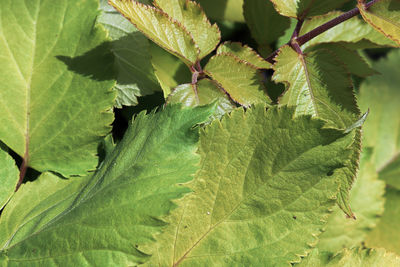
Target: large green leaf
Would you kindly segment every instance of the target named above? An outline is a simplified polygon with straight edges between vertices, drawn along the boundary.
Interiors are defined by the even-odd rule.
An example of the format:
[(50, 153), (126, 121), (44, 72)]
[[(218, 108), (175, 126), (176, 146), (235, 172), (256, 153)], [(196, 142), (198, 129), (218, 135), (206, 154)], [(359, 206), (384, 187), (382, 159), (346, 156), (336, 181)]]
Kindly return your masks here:
[(313, 16), (320, 15), (337, 8), (341, 7), (344, 3), (349, 0), (326, 0), (322, 1), (308, 0), (270, 0), (274, 5), (276, 9), (281, 15), (290, 17), (303, 19), (309, 16)]
[(358, 5), (360, 12), (364, 19), (366, 21), (377, 30), (382, 33), (386, 36), (400, 45), (400, 1), (396, 0), (382, 0), (375, 3), (367, 9), (365, 7), (360, 0), (358, 0), (359, 4)]
[(385, 210), (383, 215), (375, 229), (369, 234), (366, 240), (366, 244), (371, 247), (383, 247), (390, 251), (400, 254), (400, 231), (399, 227), (400, 219), (400, 191), (389, 187), (386, 190), (385, 198), (386, 198), (385, 206)]
[(102, 12), (98, 18), (98, 22), (102, 24), (108, 30), (111, 41), (111, 48), (115, 58), (114, 67), (117, 74), (117, 83), (114, 88), (119, 92), (116, 101), (116, 106), (120, 108), (124, 105), (129, 106), (137, 105), (138, 101), (137, 97), (142, 96), (149, 95), (161, 89), (155, 76), (151, 61), (149, 44), (149, 40), (134, 27), (134, 26), (112, 7), (108, 4), (107, 0), (100, 0), (100, 7)]
[(273, 6), (272, 2), (264, 0), (246, 0), (243, 7), (244, 11), (244, 17), (253, 37), (261, 47), (268, 47), (280, 37), (284, 34), (285, 30), (289, 27), (290, 23), (290, 18), (284, 17), (277, 13)]
[(384, 181), (391, 186), (395, 187), (396, 189), (400, 190), (400, 155), (396, 157), (387, 165), (380, 171), (379, 176)]
[(224, 91), (236, 102), (246, 107), (256, 103), (264, 103), (268, 101), (268, 98), (266, 94), (263, 90), (263, 88), (258, 70), (255, 66), (251, 64), (230, 53), (220, 53), (211, 58), (205, 67), (204, 72), (217, 82)]
[(299, 261), (299, 255), (304, 255), (317, 241), (316, 237), (322, 230), (338, 189), (335, 179), (330, 176), (345, 159), (349, 152), (346, 148), (351, 139), (336, 130), (322, 129), (324, 122), (305, 116), (294, 118), (294, 110), (290, 108), (272, 108), (267, 111), (260, 104), (245, 111), (237, 110), (222, 119), (213, 122), (201, 135), (200, 153), (202, 157), (201, 168), (190, 187), (195, 191), (177, 202), (179, 208), (166, 220), (171, 224), (165, 232), (158, 237), (157, 248), (149, 246), (149, 252), (154, 253), (150, 266), (289, 266), (289, 262)]
[(112, 108), (115, 96), (111, 89), (114, 83), (112, 76), (112, 57), (105, 43), (106, 35), (99, 27), (94, 27), (98, 5), (98, 0), (73, 0), (47, 1), (33, 0), (29, 1), (17, 0), (3, 0), (0, 6), (0, 133), (0, 140), (26, 160), (28, 165), (40, 171), (51, 170), (66, 175), (84, 174), (89, 170), (94, 169), (97, 164), (97, 147), (102, 138), (110, 130), (109, 126), (113, 120)]
[(218, 102), (214, 116), (220, 117), (226, 113), (231, 112), (235, 107), (227, 95), (218, 86), (214, 81), (213, 81), (206, 78), (199, 81), (196, 85), (190, 84), (183, 84), (175, 88), (169, 96), (167, 100), (168, 103), (181, 103), (185, 106), (189, 106), (194, 107), (196, 106), (210, 104), (216, 101)]
[(356, 103), (350, 78), (344, 65), (337, 59), (333, 53), (328, 50), (320, 50), (309, 53), (305, 55), (298, 55), (290, 46), (285, 46), (280, 49), (279, 55), (275, 58), (276, 63), (273, 67), (275, 71), (273, 78), (277, 82), (282, 82), (287, 84), (287, 90), (280, 100), (280, 104), (286, 104), (296, 107), (296, 115), (302, 115), (306, 114), (321, 118), (329, 122), (329, 125), (341, 129), (345, 129), (354, 123), (355, 119), (359, 113)]
[(182, 184), (191, 180), (198, 167), (200, 157), (196, 153), (199, 135), (198, 129), (193, 126), (206, 120), (213, 111), (208, 107), (182, 110), (176, 106), (168, 106), (162, 111), (148, 115), (140, 113), (129, 128), (124, 138), (107, 158), (93, 176), (78, 180), (64, 180), (46, 172), (35, 182), (29, 182), (22, 186), (6, 208), (0, 220), (0, 261), (6, 266), (49, 266), (53, 265), (64, 266), (130, 266), (145, 262), (149, 257), (140, 250), (144, 244), (154, 241), (154, 236), (165, 224), (160, 217), (166, 214), (175, 206), (170, 200), (178, 198), (190, 190)]
[(244, 22), (243, 12), (242, 9), (244, 0), (197, 0), (205, 10), (207, 16), (215, 20), (225, 20), (239, 22)]
[(0, 147), (0, 210), (2, 210), (5, 205), (14, 193), (19, 177), (19, 172), (17, 167), (14, 161), (10, 155), (4, 150)]
[(154, 4), (169, 15), (172, 18), (182, 24), (185, 29), (190, 33), (195, 43), (200, 49), (199, 59), (203, 58), (214, 50), (219, 43), (221, 38), (221, 34), (217, 25), (216, 24), (212, 25), (201, 8), (200, 5), (193, 1), (187, 0), (155, 0)]
[(348, 217), (337, 207), (334, 208), (333, 214), (330, 215), (325, 232), (320, 237), (318, 247), (319, 251), (335, 253), (345, 247), (350, 248), (360, 246), (362, 241), (364, 241), (367, 233), (375, 227), (378, 221), (378, 216), (382, 215), (384, 203), (384, 197), (383, 199), (385, 184), (383, 181), (378, 180), (378, 176), (370, 159), (370, 154), (367, 152), (363, 152), (358, 175), (350, 194), (350, 205), (356, 217), (355, 220)]
[[(400, 99), (400, 50), (394, 50), (388, 54), (386, 59), (383, 59), (374, 64), (374, 68), (381, 74), (366, 79), (361, 85), (359, 95), (359, 102), (362, 109), (371, 108), (370, 115), (364, 127), (364, 140), (363, 145), (366, 147), (372, 147), (374, 152), (372, 158), (376, 168), (380, 172), (400, 155), (400, 107), (399, 103)], [(398, 179), (400, 183), (400, 176)]]
[(183, 27), (180, 23), (173, 19), (165, 12), (152, 6), (143, 4), (134, 0), (110, 0), (109, 3), (114, 6), (117, 10), (134, 24), (136, 28), (157, 44), (180, 58), (189, 66), (193, 65), (197, 61), (199, 52), (200, 54), (199, 48), (194, 42), (193, 38), (188, 30)]
[(350, 250), (349, 249), (345, 249), (333, 256), (329, 254), (324, 253), (320, 253), (317, 249), (315, 250), (299, 264), (294, 266), (299, 267), (316, 267), (320, 266), (329, 267), (365, 267), (396, 266), (400, 266), (400, 257), (392, 253), (388, 253), (383, 249), (375, 249), (355, 248)]
[[(322, 43), (340, 42), (348, 44), (345, 45), (355, 48), (364, 48), (382, 46), (397, 46), (397, 44), (375, 30), (361, 19), (357, 17), (354, 17), (341, 23), (321, 34), (317, 36), (302, 46), (304, 48), (317, 44)], [(305, 20), (300, 32), (300, 36), (327, 22), (343, 14), (343, 12), (338, 11), (334, 11), (324, 15), (313, 17), (309, 19)]]

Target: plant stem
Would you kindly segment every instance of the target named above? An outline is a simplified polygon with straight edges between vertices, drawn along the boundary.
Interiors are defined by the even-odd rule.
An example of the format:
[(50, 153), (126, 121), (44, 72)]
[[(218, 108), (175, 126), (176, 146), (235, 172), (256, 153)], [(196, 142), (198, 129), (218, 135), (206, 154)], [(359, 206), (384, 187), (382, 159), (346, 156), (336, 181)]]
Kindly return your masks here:
[(15, 192), (17, 192), (23, 181), (25, 177), (28, 167), (27, 161), (28, 161), (27, 157), (27, 153), (26, 153), (21, 164), (20, 169), (19, 179), (17, 185), (15, 189)]
[[(298, 25), (297, 24), (291, 40), (287, 43), (293, 47), (293, 43), (297, 43), (299, 47), (317, 36), (351, 18), (360, 14), (360, 9), (357, 7), (337, 17), (301, 36), (293, 38), (295, 34)], [(274, 64), (274, 57), (278, 54), (278, 50), (274, 51), (271, 55), (265, 59), (272, 64)], [(373, 0), (363, 5), (365, 9), (369, 9), (372, 5), (382, 0)], [(302, 21), (300, 25), (301, 28)], [(294, 47), (296, 50), (297, 51), (296, 47)]]

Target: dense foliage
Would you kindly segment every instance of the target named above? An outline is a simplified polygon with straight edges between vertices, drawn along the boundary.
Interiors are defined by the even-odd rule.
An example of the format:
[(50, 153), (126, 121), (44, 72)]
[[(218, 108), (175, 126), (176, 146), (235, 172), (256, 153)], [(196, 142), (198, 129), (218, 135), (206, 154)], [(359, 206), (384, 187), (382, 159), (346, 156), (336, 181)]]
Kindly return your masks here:
[(400, 52), (400, 0), (219, 0), (63, 0), (2, 0), (0, 7), (0, 266), (372, 266), (400, 266)]

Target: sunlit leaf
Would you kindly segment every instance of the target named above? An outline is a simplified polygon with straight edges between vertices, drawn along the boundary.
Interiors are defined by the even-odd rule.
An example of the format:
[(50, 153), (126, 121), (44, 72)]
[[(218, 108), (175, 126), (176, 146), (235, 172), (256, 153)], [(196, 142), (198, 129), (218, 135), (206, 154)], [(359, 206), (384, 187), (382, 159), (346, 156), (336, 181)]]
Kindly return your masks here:
[(207, 16), (215, 20), (225, 20), (237, 22), (244, 22), (243, 11), (242, 9), (244, 0), (197, 0), (205, 10)]
[(10, 155), (0, 147), (0, 210), (2, 209), (14, 193), (19, 177), (19, 171), (14, 161)]
[(154, 237), (166, 223), (160, 219), (176, 206), (170, 201), (190, 192), (183, 184), (193, 179), (193, 175), (199, 167), (200, 157), (196, 153), (199, 136), (199, 129), (192, 126), (206, 121), (213, 111), (210, 107), (183, 110), (176, 106), (167, 106), (164, 110), (147, 115), (143, 112), (138, 115), (130, 126), (123, 139), (107, 157), (95, 175), (79, 179), (66, 180), (45, 172), (37, 181), (24, 184), (6, 207), (0, 219), (0, 264), (8, 266), (49, 266), (54, 265), (67, 266), (132, 266), (145, 262), (150, 257), (142, 252), (142, 246), (154, 242)]
[(56, 2), (35, 0), (25, 1), (3, 0), (0, 7), (0, 139), (11, 149), (26, 160), (29, 166), (41, 171), (51, 170), (66, 176), (73, 175), (83, 175), (98, 165), (97, 147), (103, 137), (110, 131), (113, 118), (112, 108), (114, 103), (112, 64), (113, 58), (109, 51), (105, 32), (95, 25), (98, 5), (98, 0), (61, 0)]

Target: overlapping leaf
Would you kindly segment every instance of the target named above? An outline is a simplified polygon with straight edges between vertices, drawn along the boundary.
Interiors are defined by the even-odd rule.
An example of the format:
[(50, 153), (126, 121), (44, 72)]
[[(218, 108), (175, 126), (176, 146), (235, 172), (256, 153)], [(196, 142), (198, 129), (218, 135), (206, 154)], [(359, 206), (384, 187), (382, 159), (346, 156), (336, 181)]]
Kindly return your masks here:
[(303, 267), (317, 266), (336, 267), (366, 267), (389, 266), (400, 266), (400, 257), (392, 253), (388, 253), (383, 249), (375, 249), (355, 248), (350, 250), (349, 249), (345, 249), (335, 255), (320, 253), (317, 249), (313, 251), (310, 255), (303, 260), (301, 264), (294, 266)]
[(210, 107), (181, 110), (178, 106), (168, 106), (162, 111), (148, 115), (140, 113), (129, 128), (124, 138), (114, 150), (105, 160), (98, 171), (93, 176), (77, 180), (64, 180), (46, 172), (38, 181), (25, 183), (6, 208), (0, 219), (0, 264), (10, 266), (46, 266), (50, 265), (75, 266), (89, 265), (94, 266), (130, 266), (142, 263), (149, 257), (140, 248), (145, 244), (154, 241), (154, 234), (160, 231), (165, 222), (161, 221), (160, 216), (167, 214), (175, 205), (169, 200), (178, 198), (190, 190), (181, 184), (191, 180), (198, 167), (200, 158), (196, 153), (199, 134), (194, 125), (205, 121), (212, 112)]
[(251, 64), (229, 53), (221, 53), (212, 57), (207, 64), (204, 70), (204, 72), (217, 82), (223, 90), (225, 90), (234, 101), (244, 106), (249, 106), (252, 104), (268, 102), (268, 98), (263, 90), (258, 69)]
[(225, 42), (219, 46), (217, 50), (217, 54), (230, 54), (234, 56), (235, 56), (241, 60), (246, 62), (252, 65), (256, 68), (262, 69), (266, 69), (271, 68), (271, 64), (270, 63), (266, 61), (251, 48), (247, 46), (237, 42)]
[(19, 177), (19, 172), (17, 166), (12, 158), (7, 152), (2, 149), (0, 144), (0, 211), (4, 207), (13, 194), (17, 184)]
[[(395, 42), (387, 38), (383, 35), (375, 30), (361, 19), (357, 17), (347, 20), (319, 35), (303, 45), (304, 48), (321, 43), (344, 42), (348, 46), (354, 48), (365, 48), (381, 46), (398, 46)], [(327, 22), (344, 13), (337, 11), (333, 11), (325, 15), (313, 17), (309, 19), (305, 20), (300, 32), (300, 36)]]
[(185, 29), (190, 33), (195, 43), (199, 47), (200, 53), (198, 59), (201, 59), (213, 51), (221, 40), (221, 34), (217, 25), (216, 24), (212, 25), (211, 24), (200, 6), (196, 2), (185, 0), (155, 0), (153, 3), (175, 20), (182, 24)]
[(356, 180), (350, 192), (350, 204), (356, 218), (355, 220), (347, 217), (337, 206), (329, 217), (325, 232), (320, 236), (320, 240), (318, 246), (319, 251), (326, 252), (335, 253), (345, 247), (350, 248), (361, 246), (361, 242), (365, 240), (366, 236), (377, 224), (379, 217), (383, 213), (384, 197), (383, 199), (385, 184), (383, 181), (378, 180), (378, 175), (370, 159), (370, 155), (364, 151), (360, 165), (360, 169)]
[(236, 107), (229, 98), (217, 85), (214, 81), (205, 78), (201, 80), (196, 84), (183, 84), (175, 88), (173, 92), (168, 96), (167, 102), (172, 103), (183, 103), (184, 106), (189, 106), (193, 107), (201, 105), (205, 105), (210, 104), (216, 101), (217, 103), (217, 108), (213, 116), (220, 117), (226, 113), (230, 112)]
[(127, 20), (104, 0), (101, 0), (100, 3), (102, 12), (98, 18), (98, 22), (105, 26), (109, 33), (110, 38), (112, 39), (111, 48), (115, 58), (114, 68), (117, 73), (117, 83), (114, 88), (118, 91), (118, 94), (115, 105), (120, 108), (124, 105), (129, 106), (138, 105), (137, 97), (151, 94), (161, 89), (154, 74), (154, 71), (151, 62), (149, 40), (142, 34)]
[(236, 22), (244, 22), (243, 11), (242, 7), (243, 7), (244, 0), (197, 0), (205, 10), (207, 16), (215, 20), (219, 20), (221, 21), (226, 20)]
[[(400, 82), (400, 50), (394, 50), (388, 54), (387, 58), (377, 62), (373, 67), (382, 75), (377, 75), (366, 79), (362, 84), (360, 88), (359, 101), (361, 108), (370, 108), (371, 110), (367, 123), (366, 122), (363, 146), (373, 148), (373, 153), (372, 160), (377, 170), (381, 172), (390, 164), (396, 160), (400, 153), (400, 107), (399, 103), (400, 99), (400, 90), (399, 86)], [(397, 184), (399, 184), (400, 178), (399, 176)]]
[(256, 106), (246, 111), (238, 110), (221, 121), (215, 121), (201, 135), (200, 152), (202, 156), (201, 168), (191, 186), (194, 192), (178, 202), (179, 208), (167, 219), (170, 224), (167, 229), (158, 239), (157, 248), (151, 246), (148, 251), (155, 254), (147, 266), (230, 266), (238, 264), (248, 266), (284, 266), (299, 259), (299, 255), (304, 255), (316, 241), (316, 236), (320, 233), (339, 186), (329, 174), (336, 171), (337, 167), (344, 162), (349, 152), (346, 148), (351, 141), (350, 136), (344, 136), (337, 130), (321, 129), (324, 123), (304, 115), (293, 120), (294, 110), (290, 108), (271, 108), (267, 112), (263, 106)]
[(183, 27), (180, 23), (174, 20), (161, 10), (145, 4), (132, 0), (109, 0), (110, 4), (114, 6), (117, 10), (133, 23), (136, 27), (140, 31), (157, 44), (180, 58), (188, 65), (192, 65), (198, 60), (199, 49), (194, 42), (193, 38), (188, 30)]
[(66, 175), (81, 175), (94, 168), (98, 164), (96, 155), (97, 147), (102, 138), (110, 130), (109, 126), (113, 120), (111, 109), (114, 103), (114, 94), (111, 90), (114, 83), (112, 75), (112, 57), (105, 42), (106, 34), (94, 25), (97, 14), (98, 0), (62, 0), (57, 2), (33, 0), (28, 2), (20, 0), (4, 0), (0, 7), (0, 140), (26, 160), (28, 165), (40, 171), (51, 170)]
[(274, 5), (276, 9), (281, 15), (295, 18), (299, 18), (303, 19), (309, 16), (313, 16), (320, 15), (340, 7), (349, 0), (326, 0), (322, 1), (308, 0), (271, 0)]
[(358, 0), (359, 4), (358, 5), (360, 12), (363, 17), (369, 24), (389, 38), (394, 41), (400, 46), (400, 2), (397, 0), (384, 0), (378, 1), (371, 6), (367, 9), (362, 1)]
[(268, 47), (279, 38), (290, 25), (290, 19), (281, 15), (277, 13), (272, 3), (273, 2), (262, 0), (246, 0), (243, 7), (244, 11), (244, 15), (247, 24), (251, 32), (252, 36), (257, 42), (259, 46), (264, 47)]

